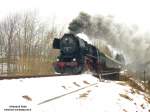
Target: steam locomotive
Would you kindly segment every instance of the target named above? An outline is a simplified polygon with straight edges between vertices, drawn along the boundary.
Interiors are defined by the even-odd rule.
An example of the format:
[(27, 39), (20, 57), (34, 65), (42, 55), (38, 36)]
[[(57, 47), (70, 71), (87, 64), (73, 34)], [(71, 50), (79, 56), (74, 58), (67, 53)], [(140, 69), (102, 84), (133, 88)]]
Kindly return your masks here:
[(54, 49), (58, 49), (60, 50), (60, 54), (57, 58), (56, 62), (53, 63), (54, 68), (57, 73), (66, 74), (79, 74), (87, 70), (89, 70), (97, 74), (104, 74), (101, 76), (106, 77), (108, 77), (108, 75), (117, 74), (121, 70), (122, 64), (119, 62), (115, 60), (114, 60), (98, 50), (96, 47), (90, 44), (86, 41), (77, 36), (77, 35), (69, 33), (65, 33), (60, 39), (56, 38), (54, 39), (53, 43), (53, 47)]

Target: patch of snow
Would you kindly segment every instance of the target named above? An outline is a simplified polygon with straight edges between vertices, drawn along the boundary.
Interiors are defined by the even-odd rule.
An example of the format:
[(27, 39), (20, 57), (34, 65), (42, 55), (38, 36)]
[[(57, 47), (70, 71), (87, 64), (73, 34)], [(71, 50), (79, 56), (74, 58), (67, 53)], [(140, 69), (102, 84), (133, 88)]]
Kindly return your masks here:
[[(31, 109), (31, 112), (127, 112), (149, 112), (150, 110), (150, 104), (145, 99), (146, 96), (145, 93), (140, 92), (130, 87), (124, 82), (115, 81), (111, 81), (107, 80), (108, 81), (101, 82), (96, 78), (89, 74), (81, 74), (83, 75), (63, 76), (54, 77), (34, 78), (17, 79), (7, 80), (0, 80), (0, 112), (7, 112), (3, 110), (6, 109), (12, 109), (11, 105), (12, 106), (17, 106), (19, 107), (14, 107), (12, 108)], [(48, 101), (44, 103), (42, 103), (44, 101)], [(21, 107), (21, 106), (25, 106), (26, 107)]]

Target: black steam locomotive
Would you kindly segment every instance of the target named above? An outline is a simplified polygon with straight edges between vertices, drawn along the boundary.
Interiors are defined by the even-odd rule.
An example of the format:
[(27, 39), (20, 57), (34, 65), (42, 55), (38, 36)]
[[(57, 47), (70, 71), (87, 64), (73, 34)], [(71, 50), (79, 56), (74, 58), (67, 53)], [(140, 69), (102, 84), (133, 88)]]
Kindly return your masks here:
[(80, 38), (76, 35), (69, 33), (65, 33), (62, 38), (58, 39), (59, 38), (55, 38), (53, 42), (53, 48), (56, 49), (60, 49), (60, 54), (57, 58), (57, 61), (53, 63), (54, 67), (54, 68), (57, 73), (66, 74), (79, 74), (83, 72), (84, 71), (89, 70), (95, 73), (100, 74), (100, 73), (104, 75), (103, 76), (114, 73), (119, 73), (120, 70), (122, 66), (122, 64), (117, 61), (112, 59), (101, 52), (94, 46), (90, 44), (89, 44), (84, 40)]

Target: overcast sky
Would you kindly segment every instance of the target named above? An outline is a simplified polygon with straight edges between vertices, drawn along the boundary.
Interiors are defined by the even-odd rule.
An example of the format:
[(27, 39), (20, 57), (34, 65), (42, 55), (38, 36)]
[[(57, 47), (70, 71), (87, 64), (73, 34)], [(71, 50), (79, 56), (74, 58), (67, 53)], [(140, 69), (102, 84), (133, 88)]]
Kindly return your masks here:
[(47, 20), (50, 18), (55, 17), (57, 20), (58, 24), (61, 24), (70, 22), (73, 18), (77, 16), (80, 11), (83, 11), (92, 15), (111, 15), (115, 17), (115, 20), (131, 24), (137, 24), (143, 28), (150, 29), (150, 12), (149, 14), (150, 8), (150, 1), (148, 0), (0, 0), (0, 21), (4, 17), (10, 14), (18, 12), (35, 11), (39, 12), (40, 17)]

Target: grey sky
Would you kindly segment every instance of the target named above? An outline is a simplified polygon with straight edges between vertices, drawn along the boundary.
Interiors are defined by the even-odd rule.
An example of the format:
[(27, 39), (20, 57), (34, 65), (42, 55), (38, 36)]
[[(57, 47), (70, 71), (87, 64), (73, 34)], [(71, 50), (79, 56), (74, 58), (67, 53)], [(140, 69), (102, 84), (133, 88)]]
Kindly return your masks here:
[(96, 15), (100, 14), (105, 15), (113, 15), (118, 22), (124, 22), (130, 24), (137, 24), (141, 26), (143, 28), (149, 29), (150, 27), (150, 15), (148, 11), (150, 10), (149, 1), (150, 0), (0, 0), (0, 19), (10, 14), (18, 12), (22, 12), (36, 10), (39, 12), (39, 16), (43, 19), (48, 19), (52, 17), (55, 17), (58, 23), (59, 24), (66, 23), (70, 22), (73, 18), (77, 16), (80, 11), (83, 11), (92, 15)]

